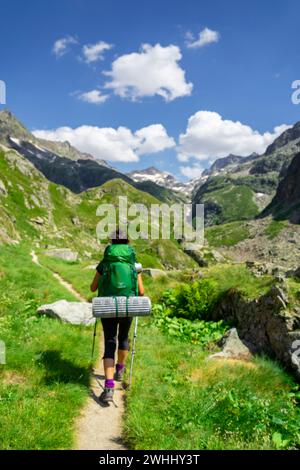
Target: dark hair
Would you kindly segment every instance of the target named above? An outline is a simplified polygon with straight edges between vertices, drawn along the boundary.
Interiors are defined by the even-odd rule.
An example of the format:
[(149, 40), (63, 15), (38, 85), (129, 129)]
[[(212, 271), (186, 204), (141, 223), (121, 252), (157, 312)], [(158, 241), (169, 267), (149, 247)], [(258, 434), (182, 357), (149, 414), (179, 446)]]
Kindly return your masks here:
[(111, 244), (129, 244), (129, 240), (127, 236), (127, 235), (118, 228), (111, 236)]

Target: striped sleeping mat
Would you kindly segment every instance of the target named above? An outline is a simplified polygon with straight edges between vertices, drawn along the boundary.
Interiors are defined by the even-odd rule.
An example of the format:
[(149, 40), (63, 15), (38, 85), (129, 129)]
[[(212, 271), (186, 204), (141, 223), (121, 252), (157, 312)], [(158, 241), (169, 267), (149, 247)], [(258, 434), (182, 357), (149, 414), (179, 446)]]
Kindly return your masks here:
[(146, 316), (151, 314), (151, 301), (149, 297), (131, 297), (120, 296), (116, 297), (97, 297), (93, 298), (92, 302), (92, 306), (93, 316), (96, 317), (114, 318), (121, 317)]

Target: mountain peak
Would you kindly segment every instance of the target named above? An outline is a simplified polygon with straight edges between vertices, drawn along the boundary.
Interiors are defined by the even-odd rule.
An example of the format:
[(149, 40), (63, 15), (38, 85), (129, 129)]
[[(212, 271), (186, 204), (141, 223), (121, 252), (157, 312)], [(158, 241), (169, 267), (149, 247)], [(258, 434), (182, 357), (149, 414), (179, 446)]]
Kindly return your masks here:
[(157, 174), (159, 175), (163, 175), (167, 174), (167, 173), (161, 170), (160, 170), (153, 166), (151, 166), (147, 168), (139, 171), (139, 170), (134, 171), (134, 173), (137, 173), (147, 175), (153, 175)]
[(300, 138), (300, 121), (298, 121), (294, 126), (290, 128), (285, 131), (276, 139), (274, 141), (267, 149), (265, 153), (267, 155), (269, 155), (278, 149), (286, 145), (291, 142)]
[(6, 141), (10, 136), (21, 139), (28, 139), (31, 135), (27, 128), (22, 124), (10, 110), (6, 109), (0, 111), (0, 141)]

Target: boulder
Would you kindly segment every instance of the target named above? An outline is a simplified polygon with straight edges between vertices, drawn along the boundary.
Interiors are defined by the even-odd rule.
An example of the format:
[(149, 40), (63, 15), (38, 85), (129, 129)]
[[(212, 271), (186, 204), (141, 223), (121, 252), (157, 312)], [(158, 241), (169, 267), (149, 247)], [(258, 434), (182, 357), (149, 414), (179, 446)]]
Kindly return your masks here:
[(236, 328), (232, 328), (226, 333), (220, 341), (219, 345), (223, 348), (221, 352), (212, 355), (208, 357), (211, 359), (230, 359), (247, 360), (251, 360), (252, 354), (250, 350), (240, 339)]
[(223, 255), (216, 250), (212, 250), (210, 253), (214, 260), (219, 263), (224, 263), (226, 260)]
[(95, 320), (92, 314), (92, 304), (87, 302), (69, 302), (65, 300), (60, 300), (51, 304), (46, 304), (39, 307), (37, 311), (38, 315), (46, 315), (53, 318), (57, 318), (66, 323), (69, 323), (75, 325), (83, 325), (88, 326), (94, 324)]
[(155, 279), (158, 278), (162, 276), (166, 276), (167, 274), (166, 272), (160, 269), (149, 268), (145, 268), (144, 270), (143, 268), (143, 273), (148, 274), (151, 278)]
[(54, 248), (56, 249), (51, 249), (46, 251), (45, 254), (52, 257), (63, 259), (63, 260), (72, 262), (77, 261), (78, 257), (78, 253), (77, 252), (73, 252), (71, 249), (65, 248)]
[(188, 249), (184, 247), (183, 250), (186, 254), (187, 254), (201, 267), (206, 267), (208, 266), (208, 262), (204, 259), (202, 254), (197, 250), (188, 250)]
[(260, 354), (265, 354), (280, 361), (287, 369), (292, 370), (299, 381), (300, 377), (300, 361), (295, 361), (296, 352), (299, 348), (300, 340), (300, 309), (290, 307), (288, 296), (283, 286), (274, 285), (268, 292), (255, 299), (248, 299), (240, 292), (234, 289), (229, 290), (222, 298), (213, 313), (212, 319), (216, 321), (223, 320), (231, 322), (237, 329), (239, 336), (245, 344), (251, 345), (251, 351)]

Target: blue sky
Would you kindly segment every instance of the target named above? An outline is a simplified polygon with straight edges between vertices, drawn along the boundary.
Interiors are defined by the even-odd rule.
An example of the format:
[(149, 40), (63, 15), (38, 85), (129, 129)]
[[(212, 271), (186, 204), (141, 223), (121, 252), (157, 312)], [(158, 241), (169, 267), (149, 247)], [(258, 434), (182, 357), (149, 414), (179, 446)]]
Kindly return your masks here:
[[(300, 78), (299, 62), (300, 55), (299, 25), (300, 5), (296, 0), (243, 2), (234, 0), (223, 1), (179, 0), (149, 1), (43, 0), (0, 0), (0, 79), (5, 81), (7, 86), (7, 105), (30, 129), (43, 131), (46, 137), (58, 138), (67, 136), (76, 145), (87, 151), (94, 149), (98, 157), (102, 155), (111, 157), (110, 164), (124, 171), (155, 165), (182, 178), (195, 176), (216, 158), (231, 152), (246, 155), (254, 150), (259, 152), (288, 125), (298, 122), (300, 107), (291, 103), (291, 83)], [(89, 62), (83, 51), (84, 45), (90, 48), (101, 41), (110, 45), (97, 60)], [(94, 91), (95, 98), (105, 96), (102, 103), (84, 102), (84, 94)], [(69, 46), (57, 53), (53, 49), (56, 41), (68, 38)], [(215, 34), (202, 44), (196, 41), (205, 30)], [(137, 81), (135, 88), (128, 82), (127, 75)], [(145, 71), (141, 66), (140, 60), (146, 60)], [(163, 67), (159, 61), (160, 54), (164, 55)], [(142, 44), (149, 44), (148, 49), (141, 50)], [(60, 127), (71, 128), (63, 132)], [(151, 85), (157, 79), (157, 87)]]

